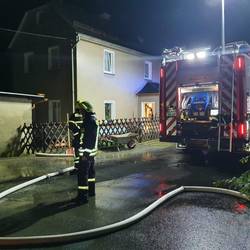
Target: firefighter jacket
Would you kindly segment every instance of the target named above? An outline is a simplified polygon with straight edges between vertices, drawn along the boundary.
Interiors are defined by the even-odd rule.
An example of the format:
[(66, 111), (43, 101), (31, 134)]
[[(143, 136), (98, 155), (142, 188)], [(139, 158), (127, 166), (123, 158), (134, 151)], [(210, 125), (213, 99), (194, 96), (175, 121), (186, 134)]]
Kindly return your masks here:
[(94, 156), (97, 154), (98, 140), (99, 128), (98, 123), (96, 118), (95, 113), (91, 112), (87, 112), (84, 117), (83, 124), (83, 128), (84, 134), (81, 147), (80, 147), (79, 151), (79, 155), (82, 156), (86, 155), (89, 156)]
[(72, 144), (75, 149), (76, 150), (77, 150), (82, 146), (83, 142), (82, 140), (84, 136), (83, 133), (84, 133), (83, 128), (83, 115), (78, 112), (74, 112), (70, 117), (69, 122), (69, 129), (72, 131), (73, 135), (73, 139)]

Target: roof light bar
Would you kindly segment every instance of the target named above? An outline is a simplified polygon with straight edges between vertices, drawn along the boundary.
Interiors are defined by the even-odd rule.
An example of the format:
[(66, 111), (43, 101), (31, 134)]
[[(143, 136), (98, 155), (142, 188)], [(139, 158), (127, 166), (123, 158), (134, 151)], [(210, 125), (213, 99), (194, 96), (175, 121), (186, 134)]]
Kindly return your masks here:
[(203, 59), (207, 57), (207, 52), (205, 51), (198, 51), (200, 52), (196, 52), (196, 57), (199, 59)]
[(195, 54), (193, 53), (186, 53), (188, 54), (184, 55), (184, 59), (190, 60), (194, 60), (195, 58)]
[(202, 48), (191, 50), (186, 50), (186, 51), (181, 48), (178, 48), (176, 47), (172, 49), (165, 49), (163, 53), (163, 58), (162, 62), (164, 66), (167, 62), (168, 62), (180, 60), (188, 60), (192, 61), (196, 59), (204, 59), (208, 56), (210, 52), (210, 48)]
[[(167, 63), (182, 60), (188, 60), (192, 61), (197, 60), (204, 60), (210, 55), (214, 55), (221, 56), (222, 52), (222, 48), (218, 47), (212, 51), (208, 48), (199, 48), (192, 50), (185, 50), (179, 47), (175, 47), (171, 49), (165, 49), (163, 52), (162, 65), (166, 65)], [(250, 46), (247, 42), (243, 41), (236, 41), (238, 42), (227, 43), (225, 46), (225, 50), (224, 54), (230, 54), (234, 53), (239, 54), (244, 54), (250, 57)], [(237, 65), (239, 70), (245, 67), (244, 61), (240, 59), (239, 58), (237, 63), (236, 61), (235, 67), (237, 71)]]

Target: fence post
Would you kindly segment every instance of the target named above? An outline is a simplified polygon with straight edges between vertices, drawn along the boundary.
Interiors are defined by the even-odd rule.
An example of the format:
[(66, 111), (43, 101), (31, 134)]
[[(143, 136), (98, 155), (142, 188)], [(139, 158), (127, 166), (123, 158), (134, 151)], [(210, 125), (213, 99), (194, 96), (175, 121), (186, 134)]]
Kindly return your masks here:
[(69, 124), (69, 113), (67, 113), (67, 127), (68, 141), (68, 147), (70, 150), (71, 146), (70, 137)]

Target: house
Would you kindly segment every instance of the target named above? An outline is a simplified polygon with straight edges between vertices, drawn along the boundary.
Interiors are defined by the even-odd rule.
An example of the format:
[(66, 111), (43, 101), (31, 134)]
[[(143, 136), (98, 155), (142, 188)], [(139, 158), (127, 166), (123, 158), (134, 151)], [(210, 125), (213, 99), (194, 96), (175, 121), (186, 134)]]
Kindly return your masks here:
[[(41, 93), (45, 95), (48, 101), (36, 106), (35, 111), (35, 122), (49, 122), (66, 121), (68, 113), (72, 112), (76, 100), (86, 100), (92, 103), (99, 119), (107, 119), (141, 117), (145, 115), (145, 106), (138, 102), (139, 98), (137, 94), (147, 82), (159, 82), (160, 59), (138, 50), (138, 46), (133, 46), (115, 36), (110, 35), (87, 24), (88, 18), (84, 19), (84, 14), (65, 1), (55, 1), (37, 8), (26, 12), (18, 29), (9, 46), (12, 54), (12, 74), (13, 89), (18, 92)], [(143, 103), (151, 101), (150, 93), (143, 98)], [(157, 103), (153, 105), (158, 111)]]
[(18, 154), (18, 149), (19, 151), (21, 133), (20, 129), (24, 123), (30, 124), (32, 121), (32, 111), (36, 104), (40, 103), (45, 101), (43, 96), (39, 95), (22, 94), (18, 93), (4, 92), (0, 92), (0, 138), (1, 136), (0, 145), (0, 156), (7, 156), (14, 155)]

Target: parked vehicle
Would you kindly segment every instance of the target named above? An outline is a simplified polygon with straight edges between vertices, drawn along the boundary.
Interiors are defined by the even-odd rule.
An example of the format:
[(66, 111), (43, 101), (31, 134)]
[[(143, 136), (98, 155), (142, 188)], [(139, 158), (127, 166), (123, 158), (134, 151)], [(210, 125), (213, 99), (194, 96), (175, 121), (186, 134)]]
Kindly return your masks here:
[(224, 52), (220, 47), (212, 51), (208, 49), (197, 49), (190, 51), (186, 51), (180, 48), (168, 49), (164, 51), (162, 60), (160, 90), (160, 141), (167, 141), (176, 142), (178, 148), (198, 149), (210, 151), (219, 151), (242, 152), (250, 149), (249, 144), (250, 97), (250, 45), (245, 42), (236, 42), (227, 44)]

